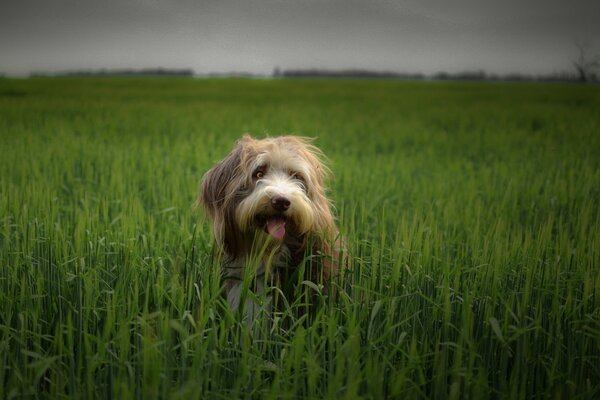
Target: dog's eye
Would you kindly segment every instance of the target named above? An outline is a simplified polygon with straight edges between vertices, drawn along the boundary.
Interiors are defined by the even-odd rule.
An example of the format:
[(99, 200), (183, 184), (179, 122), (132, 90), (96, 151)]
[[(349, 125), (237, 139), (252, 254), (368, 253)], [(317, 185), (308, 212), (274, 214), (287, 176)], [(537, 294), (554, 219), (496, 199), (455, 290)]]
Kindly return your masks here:
[(294, 179), (301, 181), (303, 184), (305, 181), (303, 177), (303, 176), (298, 173), (294, 172), (290, 172), (290, 176), (293, 180)]
[(258, 169), (254, 172), (253, 177), (256, 179), (260, 179), (264, 177), (264, 171), (262, 169)]

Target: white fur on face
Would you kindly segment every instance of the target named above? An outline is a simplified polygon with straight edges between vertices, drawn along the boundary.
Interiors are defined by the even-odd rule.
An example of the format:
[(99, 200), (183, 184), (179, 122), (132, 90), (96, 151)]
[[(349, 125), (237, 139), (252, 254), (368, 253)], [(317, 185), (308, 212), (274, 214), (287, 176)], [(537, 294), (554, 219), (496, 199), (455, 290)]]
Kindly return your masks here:
[[(296, 154), (280, 150), (259, 154), (253, 162), (249, 172), (251, 175), (259, 168), (263, 175), (259, 178), (253, 178), (254, 187), (251, 194), (240, 202), (236, 210), (237, 223), (241, 230), (248, 231), (254, 228), (259, 230), (264, 228), (256, 224), (263, 218), (275, 215), (282, 215), (286, 220), (290, 221), (298, 234), (305, 234), (314, 229), (316, 211), (309, 195), (312, 171), (310, 165)], [(278, 212), (271, 206), (271, 199), (283, 196), (291, 202), (289, 208), (283, 212)]]

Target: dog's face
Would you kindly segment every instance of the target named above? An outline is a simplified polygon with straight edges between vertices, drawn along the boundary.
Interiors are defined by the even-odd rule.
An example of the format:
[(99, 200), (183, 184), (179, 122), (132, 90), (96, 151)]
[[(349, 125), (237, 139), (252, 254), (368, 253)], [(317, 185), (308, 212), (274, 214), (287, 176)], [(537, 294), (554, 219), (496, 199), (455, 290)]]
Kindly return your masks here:
[(276, 242), (297, 241), (310, 234), (323, 236), (333, 224), (329, 203), (324, 192), (324, 181), (328, 172), (321, 160), (321, 152), (306, 139), (290, 136), (257, 140), (245, 135), (237, 144), (232, 152), (205, 174), (202, 181), (200, 201), (213, 219), (214, 234), (217, 241), (228, 254), (235, 257), (246, 250), (257, 234), (269, 237)]

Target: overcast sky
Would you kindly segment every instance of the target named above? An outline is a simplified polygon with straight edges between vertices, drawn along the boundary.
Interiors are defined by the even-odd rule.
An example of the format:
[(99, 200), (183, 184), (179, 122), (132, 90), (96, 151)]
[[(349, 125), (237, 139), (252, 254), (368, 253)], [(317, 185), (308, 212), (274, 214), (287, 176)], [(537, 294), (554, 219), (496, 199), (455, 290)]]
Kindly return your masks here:
[(77, 69), (122, 68), (191, 68), (199, 73), (237, 71), (269, 74), (275, 69), (318, 68), (334, 69), (349, 68), (432, 73), (443, 71), (483, 70), (493, 73), (549, 73), (569, 71), (577, 52), (574, 41), (589, 41), (595, 54), (600, 47), (600, 0), (413, 0), (401, 1), (379, 0), (255, 0), (238, 1), (223, 0), (11, 0), (0, 4), (0, 74), (26, 74), (32, 71), (60, 71)]

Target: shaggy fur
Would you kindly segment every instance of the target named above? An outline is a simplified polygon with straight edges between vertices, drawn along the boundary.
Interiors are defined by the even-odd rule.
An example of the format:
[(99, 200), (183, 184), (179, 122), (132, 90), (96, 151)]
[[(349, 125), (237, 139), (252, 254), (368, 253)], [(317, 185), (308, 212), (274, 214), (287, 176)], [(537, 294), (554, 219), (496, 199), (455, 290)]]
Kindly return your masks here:
[[(232, 309), (237, 309), (240, 302), (241, 282), (244, 274), (251, 268), (255, 276), (254, 291), (260, 293), (268, 286), (273, 285), (282, 289), (288, 287), (297, 268), (304, 260), (307, 271), (303, 279), (326, 283), (338, 267), (339, 257), (337, 231), (330, 209), (330, 203), (325, 194), (325, 181), (330, 172), (322, 161), (324, 155), (306, 138), (289, 136), (257, 140), (247, 135), (239, 140), (233, 150), (204, 175), (201, 185), (200, 202), (212, 220), (214, 237), (221, 257), (227, 297)], [(246, 311), (252, 315), (256, 312), (254, 304), (245, 304)]]

